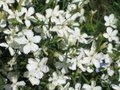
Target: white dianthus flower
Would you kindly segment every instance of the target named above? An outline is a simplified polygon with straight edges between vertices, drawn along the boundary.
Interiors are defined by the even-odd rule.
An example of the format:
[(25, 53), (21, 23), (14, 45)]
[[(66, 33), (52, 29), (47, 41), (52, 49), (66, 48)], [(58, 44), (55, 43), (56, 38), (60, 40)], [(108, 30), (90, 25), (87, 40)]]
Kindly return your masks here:
[(91, 85), (85, 84), (84, 84), (82, 88), (85, 90), (102, 90), (101, 86), (96, 86), (96, 82), (95, 81), (91, 81)]
[(116, 25), (115, 25), (117, 21), (117, 20), (114, 15), (115, 14), (111, 14), (108, 16), (104, 16), (105, 24), (105, 26), (109, 26), (115, 28), (116, 28)]
[(28, 71), (24, 73), (24, 76), (28, 78), (32, 85), (38, 85), (40, 82), (40, 80), (43, 76), (45, 72), (46, 74), (49, 70), (48, 66), (46, 64), (48, 60), (48, 58), (42, 58), (41, 60), (37, 58), (36, 59), (30, 58), (28, 59), (28, 63), (26, 67)]
[(119, 30), (114, 30), (110, 27), (107, 27), (106, 31), (107, 32), (103, 34), (104, 37), (108, 39), (109, 43), (110, 42), (114, 41), (118, 43), (119, 42), (119, 38), (117, 37), (118, 31)]
[[(34, 34), (32, 30), (27, 30), (24, 33), (25, 36), (22, 36), (15, 38), (15, 40), (18, 44), (23, 44), (25, 46), (23, 47), (23, 51), (25, 54), (28, 54), (29, 52), (34, 52), (37, 51), (39, 48), (38, 45), (36, 43), (39, 43), (41, 39), (41, 37), (37, 35), (34, 36)], [(26, 37), (25, 37), (26, 36)]]
[(5, 90), (18, 90), (18, 87), (21, 86), (25, 86), (26, 83), (23, 81), (19, 81), (18, 83), (18, 78), (16, 74), (15, 76), (15, 74), (10, 72), (9, 74), (8, 72), (8, 77), (7, 75), (8, 79), (13, 83), (11, 84), (10, 84), (5, 85), (4, 89), (5, 87)]
[(49, 86), (49, 88), (51, 88), (51, 84), (55, 89), (56, 86), (60, 86), (64, 84), (66, 84), (66, 80), (69, 79), (70, 79), (70, 77), (63, 75), (65, 74), (59, 73), (59, 74), (55, 72), (53, 72), (53, 77), (51, 77), (50, 76), (49, 81), (52, 82)]

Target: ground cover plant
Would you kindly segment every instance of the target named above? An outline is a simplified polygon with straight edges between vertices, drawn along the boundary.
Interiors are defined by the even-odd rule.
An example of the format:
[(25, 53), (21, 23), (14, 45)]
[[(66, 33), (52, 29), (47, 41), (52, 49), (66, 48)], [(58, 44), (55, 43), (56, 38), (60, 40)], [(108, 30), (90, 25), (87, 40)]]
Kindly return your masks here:
[(120, 11), (120, 0), (0, 0), (0, 90), (120, 90)]

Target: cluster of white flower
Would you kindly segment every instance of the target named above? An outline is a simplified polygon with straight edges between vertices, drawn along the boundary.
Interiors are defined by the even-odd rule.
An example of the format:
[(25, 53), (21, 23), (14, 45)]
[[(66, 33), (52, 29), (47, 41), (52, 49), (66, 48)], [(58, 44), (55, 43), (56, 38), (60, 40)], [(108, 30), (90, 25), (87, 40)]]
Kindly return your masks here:
[(117, 35), (118, 34), (118, 30), (115, 29), (117, 28), (115, 24), (116, 24), (117, 20), (114, 15), (115, 14), (110, 14), (112, 15), (106, 16), (104, 18), (106, 22), (105, 23), (106, 28), (107, 27), (106, 31), (107, 32), (102, 35), (107, 39), (108, 39), (109, 43), (108, 44), (108, 49), (107, 47), (108, 52), (112, 53), (113, 48), (114, 50), (112, 43), (110, 42), (114, 41), (115, 43), (119, 43), (119, 39)]
[(70, 83), (68, 82), (64, 87), (60, 87), (60, 90), (101, 90), (103, 89), (99, 86), (96, 86), (96, 82), (95, 81), (91, 81), (91, 85), (87, 84), (84, 84), (82, 88), (80, 83), (76, 83), (75, 86), (75, 88), (71, 87), (69, 87)]
[[(117, 28), (116, 23), (117, 23), (117, 19), (115, 18), (114, 14), (110, 14), (109, 16), (105, 16), (104, 18), (105, 22), (105, 26), (107, 27), (106, 31), (107, 32), (102, 35), (107, 39), (108, 39), (107, 48), (108, 53), (113, 53), (114, 50), (117, 50), (118, 52), (120, 51), (116, 49), (118, 45), (119, 47), (120, 43), (119, 38), (117, 34), (118, 34), (118, 30), (115, 28)], [(114, 84), (112, 84), (112, 88), (116, 90), (119, 90), (120, 88), (118, 84), (118, 86)], [(114, 71), (109, 69), (110, 72), (113, 73), (114, 73)], [(118, 61), (119, 62), (119, 60), (117, 60), (116, 63), (119, 64), (119, 63), (117, 63)], [(118, 68), (118, 71), (115, 71), (119, 73), (119, 70)], [(120, 76), (119, 78), (118, 76), (118, 82), (119, 80)], [(119, 66), (117, 67), (119, 68)]]
[(40, 81), (39, 79), (41, 79), (44, 75), (45, 72), (46, 74), (49, 70), (48, 66), (46, 66), (46, 65), (48, 58), (44, 58), (41, 60), (40, 61), (37, 57), (36, 59), (30, 58), (28, 61), (28, 63), (26, 67), (28, 70), (28, 71), (24, 73), (24, 76), (28, 78), (32, 84), (33, 85), (39, 85)]
[[(32, 0), (1, 0), (0, 3), (0, 53), (0, 60), (4, 59), (8, 62), (0, 61), (0, 65), (3, 64), (4, 71), (0, 71), (0, 75), (6, 76), (4, 81), (5, 81), (4, 90), (18, 90), (19, 87), (22, 90), (101, 90), (105, 88), (112, 88), (116, 90), (120, 90), (120, 83), (116, 85), (116, 83), (120, 81), (120, 56), (119, 58), (120, 52), (119, 50), (120, 46), (120, 42), (117, 27), (117, 19), (113, 13), (108, 16), (104, 16), (105, 23), (103, 27), (107, 30), (101, 33), (96, 37), (93, 32), (89, 31), (86, 27), (86, 23), (88, 23), (87, 18), (85, 15), (85, 11), (84, 6), (90, 2), (89, 0), (73, 0), (67, 1), (67, 5), (64, 5), (65, 0), (63, 1), (63, 5), (61, 5), (61, 0), (43, 0), (44, 4), (46, 5), (44, 9), (39, 12), (37, 5), (36, 7), (34, 2), (41, 3), (42, 1)], [(107, 86), (102, 86), (102, 84), (107, 84)], [(33, 89), (34, 86), (38, 86), (37, 88)], [(98, 33), (100, 31), (94, 30)], [(112, 77), (115, 75), (115, 78)]]

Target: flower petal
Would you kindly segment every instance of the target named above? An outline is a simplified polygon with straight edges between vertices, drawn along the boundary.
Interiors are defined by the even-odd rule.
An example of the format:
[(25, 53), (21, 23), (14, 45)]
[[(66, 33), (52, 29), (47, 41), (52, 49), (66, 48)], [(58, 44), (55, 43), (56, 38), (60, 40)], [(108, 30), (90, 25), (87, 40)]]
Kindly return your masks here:
[(34, 77), (30, 77), (29, 79), (32, 85), (39, 85), (40, 82), (39, 79), (38, 79)]
[(38, 45), (37, 45), (33, 43), (30, 45), (30, 50), (34, 52), (38, 50), (39, 49)]
[(28, 40), (24, 37), (26, 36), (24, 36), (20, 37), (14, 38), (15, 42), (17, 42), (19, 44), (24, 44), (28, 43)]
[(107, 29), (106, 30), (109, 35), (111, 35), (113, 30), (111, 27), (107, 27)]
[(30, 44), (28, 44), (23, 47), (23, 51), (26, 55), (27, 54), (29, 53), (31, 49)]
[(41, 39), (41, 37), (39, 36), (34, 36), (33, 39), (34, 44), (35, 43), (39, 43)]
[(0, 43), (1, 48), (2, 47), (4, 47), (8, 48), (9, 47), (7, 43)]
[(35, 11), (33, 7), (30, 7), (28, 10), (28, 14), (30, 17), (33, 13), (34, 14)]
[(30, 20), (25, 19), (27, 20), (25, 20), (25, 25), (29, 28), (31, 24)]
[(24, 31), (24, 33), (27, 37), (29, 40), (29, 38), (33, 38), (33, 36), (34, 34), (32, 30), (28, 30)]
[(26, 83), (23, 81), (19, 81), (21, 82), (17, 82), (17, 86), (25, 86)]

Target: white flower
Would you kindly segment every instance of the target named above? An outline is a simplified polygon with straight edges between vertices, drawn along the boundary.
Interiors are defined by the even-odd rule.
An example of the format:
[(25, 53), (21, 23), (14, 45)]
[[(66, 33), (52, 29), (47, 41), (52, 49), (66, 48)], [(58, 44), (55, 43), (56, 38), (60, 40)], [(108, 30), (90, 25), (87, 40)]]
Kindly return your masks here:
[(91, 85), (85, 84), (84, 84), (82, 88), (85, 90), (102, 90), (101, 86), (96, 86), (96, 82), (95, 81), (91, 81)]
[(68, 60), (69, 63), (71, 63), (71, 67), (69, 64), (69, 69), (74, 70), (78, 69), (77, 68), (77, 67), (81, 69), (83, 72), (86, 71), (86, 68), (84, 63), (82, 62), (84, 62), (81, 56), (77, 56), (79, 57), (73, 58)]
[(18, 45), (15, 41), (14, 43), (14, 38), (11, 36), (7, 37), (5, 37), (6, 41), (7, 42), (0, 43), (0, 46), (3, 47), (8, 48), (11, 56), (13, 56), (15, 53), (14, 49), (15, 47), (17, 50), (18, 46)]
[(38, 85), (40, 83), (40, 79), (44, 76), (44, 73), (47, 73), (49, 70), (48, 66), (46, 64), (48, 60), (48, 58), (42, 58), (41, 60), (37, 58), (36, 59), (30, 58), (28, 59), (28, 63), (26, 67), (28, 70), (28, 72), (26, 72), (25, 71), (24, 76), (28, 78), (32, 85)]
[(115, 28), (116, 28), (116, 25), (115, 25), (117, 21), (117, 20), (114, 15), (115, 14), (111, 14), (108, 16), (104, 16), (104, 20), (106, 21), (105, 24), (105, 26), (109, 26)]
[(61, 18), (60, 17), (63, 12), (63, 10), (59, 10), (59, 6), (57, 4), (57, 7), (56, 5), (54, 9), (49, 8), (47, 9), (46, 10), (46, 17), (45, 15), (46, 21), (48, 21), (49, 24), (49, 20), (53, 23), (57, 24), (61, 22)]
[(35, 19), (33, 15), (35, 12), (34, 8), (33, 7), (29, 7), (31, 8), (28, 8), (28, 10), (25, 8), (23, 8), (23, 12), (25, 13), (24, 19), (25, 21), (25, 25), (29, 28), (31, 25), (31, 21), (29, 20), (34, 20)]
[[(95, 65), (96, 68), (99, 68), (100, 66), (100, 58), (102, 57), (99, 52), (98, 54), (96, 51), (96, 47), (94, 41), (91, 48), (91, 50), (84, 50), (84, 51), (86, 55), (87, 56), (82, 59), (84, 59), (83, 62), (88, 65), (92, 64)], [(99, 57), (100, 55), (101, 57)]]
[(6, 29), (2, 32), (4, 32), (4, 34), (9, 34), (7, 35), (15, 36), (16, 34), (19, 30), (18, 26), (14, 26), (16, 27), (11, 26), (11, 27), (8, 28), (10, 29)]
[(51, 30), (51, 31), (56, 32), (58, 36), (64, 38), (67, 42), (69, 37), (69, 36), (72, 31), (68, 26), (54, 26)]
[(19, 23), (23, 23), (21, 18), (20, 18), (24, 13), (22, 8), (20, 11), (16, 10), (14, 11), (8, 8), (5, 8), (5, 11), (9, 14), (8, 19), (16, 19)]
[[(87, 72), (92, 72), (93, 71), (92, 68), (86, 66), (90, 66), (89, 65), (92, 61), (93, 60), (89, 60), (87, 56), (86, 58), (85, 50), (82, 48), (81, 48), (78, 53), (78, 56), (74, 57), (70, 59), (68, 59), (68, 62), (72, 65), (69, 65), (69, 69), (74, 70), (76, 70), (77, 67), (83, 71), (81, 72), (89, 71)], [(97, 56), (96, 57), (97, 59)]]
[(115, 71), (110, 68), (107, 68), (107, 72), (109, 76), (113, 76), (114, 72)]
[(79, 41), (81, 43), (85, 43), (85, 44), (89, 42), (85, 39), (89, 37), (88, 36), (86, 33), (82, 34), (81, 35), (81, 30), (79, 28), (75, 28), (71, 35), (73, 35), (73, 39), (76, 41)]
[(39, 21), (45, 21), (45, 16), (40, 13), (36, 13), (36, 17), (37, 17)]
[[(24, 31), (24, 34), (25, 36), (17, 37), (17, 38), (15, 38), (15, 40), (18, 44), (23, 44), (24, 45), (25, 44), (25, 46), (23, 47), (23, 51), (25, 54), (28, 54), (29, 52), (34, 52), (37, 51), (39, 48), (38, 45), (36, 43), (39, 43), (41, 39), (41, 37), (37, 35), (34, 36), (34, 34), (32, 30), (26, 30), (26, 31)], [(26, 36), (26, 37), (25, 37)]]
[(5, 90), (18, 90), (18, 87), (21, 86), (25, 86), (25, 82), (23, 81), (21, 81), (17, 82), (18, 78), (17, 75), (16, 75), (13, 73), (8, 73), (8, 77), (7, 75), (8, 79), (13, 83), (11, 84), (9, 84), (5, 85)]
[(28, 73), (28, 71), (24, 73), (24, 77), (28, 78), (32, 85), (39, 85), (40, 81), (39, 78), (35, 77), (34, 73), (36, 72), (32, 71), (29, 71)]
[(49, 81), (53, 83), (52, 84), (54, 87), (64, 85), (62, 84), (66, 84), (66, 80), (71, 78), (68, 78), (70, 77), (63, 75), (65, 74), (60, 73), (58, 74), (55, 72), (53, 72), (53, 77), (51, 77), (50, 76)]
[(11, 4), (15, 2), (15, 0), (0, 0), (0, 7), (3, 6), (3, 10), (4, 9), (9, 6), (6, 4)]
[(118, 85), (113, 84), (111, 85), (114, 90), (120, 90), (120, 84)]
[(81, 90), (81, 84), (80, 83), (76, 83), (75, 86), (75, 88), (71, 87), (70, 86), (69, 90)]
[(53, 18), (60, 15), (63, 11), (60, 10), (59, 12), (59, 6), (57, 4), (57, 7), (56, 5), (54, 9), (48, 8), (50, 9), (46, 9), (46, 18), (50, 18), (51, 16), (51, 21), (53, 16)]
[(109, 43), (110, 42), (114, 41), (118, 43), (119, 41), (118, 37), (116, 35), (118, 34), (118, 30), (114, 30), (110, 27), (107, 27), (106, 31), (107, 32), (103, 34), (104, 37), (108, 39)]
[(109, 43), (107, 49), (108, 52), (110, 53), (114, 52), (112, 51), (113, 47), (112, 43)]
[(33, 71), (37, 72), (37, 75), (39, 76), (36, 76), (42, 78), (43, 77), (43, 73), (47, 73), (49, 70), (48, 66), (46, 64), (48, 60), (48, 58), (44, 58), (46, 57), (42, 58), (41, 60), (37, 58), (36, 59), (30, 58), (28, 59), (28, 63), (26, 67), (28, 70), (29, 71)]

